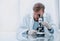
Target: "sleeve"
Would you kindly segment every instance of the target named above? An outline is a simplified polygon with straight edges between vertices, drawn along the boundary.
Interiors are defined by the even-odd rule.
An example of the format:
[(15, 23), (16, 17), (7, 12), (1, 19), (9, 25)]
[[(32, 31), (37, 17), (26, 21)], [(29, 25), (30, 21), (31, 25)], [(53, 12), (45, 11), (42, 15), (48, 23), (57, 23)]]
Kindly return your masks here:
[(24, 40), (28, 39), (27, 38), (27, 34), (29, 27), (30, 23), (29, 25), (30, 21), (29, 18), (31, 17), (27, 16), (24, 16), (21, 21), (20, 24), (20, 25), (17, 30), (17, 38), (19, 41)]
[(54, 29), (52, 28), (47, 30), (52, 34), (54, 33)]
[(54, 24), (55, 25), (51, 17), (51, 15), (47, 14), (46, 19), (49, 25), (50, 26), (48, 30), (49, 32), (49, 33), (53, 34), (54, 32), (54, 26), (55, 28)]
[(30, 22), (30, 18), (31, 17), (27, 16), (23, 18), (23, 23), (21, 27), (24, 31), (22, 32), (22, 36), (26, 38), (28, 38), (28, 34)]

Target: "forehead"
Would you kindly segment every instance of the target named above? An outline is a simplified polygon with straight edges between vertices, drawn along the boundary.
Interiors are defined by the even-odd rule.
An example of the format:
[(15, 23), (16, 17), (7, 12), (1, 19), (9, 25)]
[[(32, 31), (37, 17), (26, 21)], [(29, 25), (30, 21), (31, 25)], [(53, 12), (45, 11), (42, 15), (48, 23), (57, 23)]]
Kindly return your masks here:
[(44, 11), (44, 9), (42, 8), (38, 11), (33, 11), (35, 12)]
[(44, 12), (43, 8), (42, 10), (41, 8), (40, 10), (36, 12), (36, 11), (33, 12), (37, 13)]

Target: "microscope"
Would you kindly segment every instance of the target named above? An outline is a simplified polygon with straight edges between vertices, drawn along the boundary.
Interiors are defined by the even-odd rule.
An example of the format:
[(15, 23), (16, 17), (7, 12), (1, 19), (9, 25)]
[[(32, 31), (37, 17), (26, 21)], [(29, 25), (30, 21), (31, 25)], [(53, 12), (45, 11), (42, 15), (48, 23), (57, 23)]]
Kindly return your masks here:
[(36, 30), (37, 30), (37, 35), (36, 33), (37, 37), (45, 37), (44, 29), (44, 25), (43, 27), (42, 22), (44, 21), (43, 17), (39, 17), (38, 22), (39, 24)]
[[(42, 16), (41, 18), (39, 14), (38, 25), (36, 29), (34, 29), (38, 32), (33, 32), (35, 33), (31, 34), (32, 37), (36, 38), (41, 37), (45, 37), (44, 26), (43, 27), (42, 23), (44, 20)], [(28, 33), (29, 31), (29, 30), (25, 33), (29, 35)]]

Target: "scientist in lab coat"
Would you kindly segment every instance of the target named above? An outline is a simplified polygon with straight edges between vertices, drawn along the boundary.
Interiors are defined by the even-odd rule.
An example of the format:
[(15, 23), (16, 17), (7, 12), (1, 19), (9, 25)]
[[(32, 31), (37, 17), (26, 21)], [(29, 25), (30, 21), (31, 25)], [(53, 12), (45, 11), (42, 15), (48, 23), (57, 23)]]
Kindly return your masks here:
[(54, 33), (54, 29), (52, 28), (55, 26), (52, 25), (53, 23), (50, 16), (49, 15), (49, 14), (44, 13), (45, 6), (41, 3), (36, 3), (33, 7), (33, 14), (31, 16), (29, 15), (23, 18), (23, 22), (20, 27), (18, 31), (19, 31), (18, 35), (18, 39), (22, 40), (25, 39), (27, 39), (23, 36), (32, 35), (38, 31), (34, 30), (38, 27), (38, 23), (39, 15), (44, 18), (44, 22), (43, 20), (42, 25), (43, 25), (45, 29), (44, 30), (47, 35), (49, 34), (47, 33), (52, 34)]

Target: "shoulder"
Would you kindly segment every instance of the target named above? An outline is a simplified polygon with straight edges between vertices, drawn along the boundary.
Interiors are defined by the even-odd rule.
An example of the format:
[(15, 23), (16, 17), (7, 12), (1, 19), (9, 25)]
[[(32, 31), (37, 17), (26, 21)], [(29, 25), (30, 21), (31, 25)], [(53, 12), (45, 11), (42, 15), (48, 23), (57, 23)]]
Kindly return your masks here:
[(44, 13), (44, 20), (48, 22), (52, 21), (52, 19), (50, 13)]

